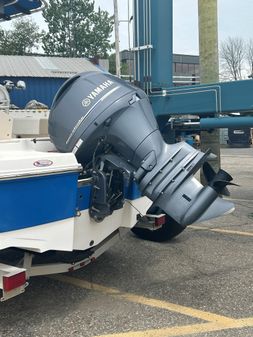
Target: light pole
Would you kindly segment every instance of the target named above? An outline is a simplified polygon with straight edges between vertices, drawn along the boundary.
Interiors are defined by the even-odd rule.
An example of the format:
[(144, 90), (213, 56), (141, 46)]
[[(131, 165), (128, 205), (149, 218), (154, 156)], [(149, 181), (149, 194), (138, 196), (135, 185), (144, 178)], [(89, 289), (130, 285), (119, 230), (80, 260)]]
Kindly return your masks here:
[[(199, 26), (199, 39), (200, 61), (200, 75), (201, 83), (210, 83), (219, 82), (219, 70), (218, 47), (218, 30), (217, 7), (217, 0), (198, 0)], [(218, 157), (210, 163), (216, 171), (220, 168), (220, 143), (219, 130), (214, 130), (211, 132), (201, 132), (201, 150), (206, 151), (209, 147), (212, 152)], [(200, 180), (203, 180), (202, 176)]]
[(116, 67), (116, 74), (119, 78), (121, 76), (120, 57), (119, 39), (119, 21), (118, 8), (118, 4), (117, 0), (113, 0), (114, 2), (114, 19), (115, 37), (115, 49)]

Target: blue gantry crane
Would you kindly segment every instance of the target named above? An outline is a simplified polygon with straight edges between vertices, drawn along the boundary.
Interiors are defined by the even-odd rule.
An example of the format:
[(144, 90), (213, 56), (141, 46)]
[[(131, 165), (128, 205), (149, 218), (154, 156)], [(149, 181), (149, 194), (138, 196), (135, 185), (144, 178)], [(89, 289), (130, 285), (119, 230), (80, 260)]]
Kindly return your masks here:
[[(253, 80), (248, 80), (177, 87), (173, 87), (172, 79), (173, 31), (173, 0), (134, 0), (134, 44), (135, 74), (136, 84), (140, 86), (148, 95), (152, 103), (154, 113), (157, 118), (161, 128), (167, 123), (170, 116), (195, 115), (199, 117), (199, 121), (192, 123), (192, 126), (203, 130), (207, 130), (215, 128), (253, 126), (253, 118), (251, 115), (253, 111), (253, 100), (252, 96), (253, 88)], [(234, 112), (240, 113), (245, 116), (221, 118), (223, 116)], [(191, 126), (188, 120), (187, 125)]]

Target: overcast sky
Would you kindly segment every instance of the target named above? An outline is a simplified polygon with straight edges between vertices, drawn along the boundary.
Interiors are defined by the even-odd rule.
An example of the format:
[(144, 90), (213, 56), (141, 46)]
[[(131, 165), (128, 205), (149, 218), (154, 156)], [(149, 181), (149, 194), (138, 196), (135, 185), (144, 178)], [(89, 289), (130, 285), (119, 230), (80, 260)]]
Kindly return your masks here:
[[(253, 40), (253, 0), (218, 0), (219, 24), (219, 40), (222, 41), (229, 36), (235, 36), (244, 38), (246, 40), (252, 38)], [(197, 8), (198, 0), (173, 0), (174, 6), (174, 53), (198, 54), (198, 30), (197, 25), (198, 21), (197, 12)], [(120, 45), (121, 49), (126, 49), (128, 46), (127, 29), (127, 23), (120, 23)], [(113, 15), (113, 0), (95, 0), (96, 7), (100, 6), (103, 9), (107, 10)], [(128, 0), (118, 0), (119, 10), (119, 15), (121, 20), (127, 19), (127, 6)], [(40, 14), (34, 14), (33, 18), (44, 30), (46, 27)], [(9, 27), (10, 23), (2, 23), (1, 27)]]
[[(225, 39), (229, 36), (236, 36), (244, 38), (246, 40), (253, 37), (253, 0), (218, 0), (219, 30), (219, 40), (221, 41)], [(174, 12), (174, 53), (198, 54), (198, 0), (173, 0)], [(127, 19), (127, 4), (128, 0), (118, 0), (120, 19)], [(121, 39), (121, 47), (122, 49), (127, 47), (127, 28), (125, 23), (121, 23), (120, 27)], [(112, 13), (113, 13), (113, 0), (95, 0), (96, 5), (98, 5)]]

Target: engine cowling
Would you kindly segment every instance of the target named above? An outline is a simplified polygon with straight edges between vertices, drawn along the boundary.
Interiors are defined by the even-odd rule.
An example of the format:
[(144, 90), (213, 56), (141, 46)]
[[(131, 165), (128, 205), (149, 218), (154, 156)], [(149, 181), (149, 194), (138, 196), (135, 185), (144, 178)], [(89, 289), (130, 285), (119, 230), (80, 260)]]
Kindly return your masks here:
[[(225, 214), (233, 210), (234, 205), (220, 197), (218, 192), (211, 184), (204, 186), (194, 178), (194, 175), (206, 161), (209, 153), (202, 153), (183, 142), (171, 145), (165, 143), (158, 128), (148, 97), (143, 91), (109, 74), (98, 72), (90, 72), (77, 75), (66, 82), (58, 92), (53, 103), (49, 119), (49, 133), (52, 140), (59, 151), (68, 152), (74, 152), (78, 160), (85, 168), (94, 166), (94, 162), (102, 161), (121, 171), (130, 172), (137, 183), (142, 193), (153, 201), (153, 205), (162, 210), (180, 224), (184, 226)], [(106, 185), (103, 177), (100, 173), (99, 178), (102, 185)]]

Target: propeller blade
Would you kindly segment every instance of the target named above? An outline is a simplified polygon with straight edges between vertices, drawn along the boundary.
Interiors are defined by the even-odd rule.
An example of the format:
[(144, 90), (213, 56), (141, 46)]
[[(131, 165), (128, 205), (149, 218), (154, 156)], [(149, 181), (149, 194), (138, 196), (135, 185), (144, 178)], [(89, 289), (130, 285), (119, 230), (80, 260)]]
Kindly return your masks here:
[(226, 186), (231, 185), (238, 186), (238, 185), (231, 182), (233, 179), (231, 175), (230, 175), (225, 171), (221, 169), (216, 173), (209, 163), (205, 162), (203, 165), (203, 172), (209, 186), (213, 188), (218, 194), (223, 194), (221, 195), (229, 196), (230, 194)]

